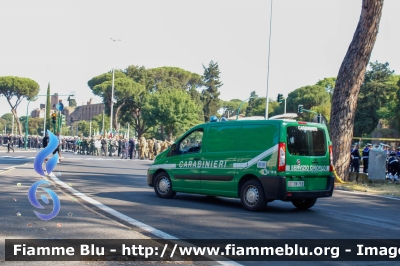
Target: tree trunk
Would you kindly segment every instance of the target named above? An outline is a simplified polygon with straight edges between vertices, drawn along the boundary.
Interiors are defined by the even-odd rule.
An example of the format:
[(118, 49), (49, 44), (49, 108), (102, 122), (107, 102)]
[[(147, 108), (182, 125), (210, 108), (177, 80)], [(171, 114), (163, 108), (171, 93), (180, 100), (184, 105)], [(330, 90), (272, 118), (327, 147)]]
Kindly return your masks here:
[(140, 110), (139, 108), (131, 110), (131, 113), (134, 118), (135, 122), (134, 126), (139, 139), (148, 129), (149, 128), (145, 129), (146, 124), (144, 120), (141, 119), (141, 115)]
[(19, 135), (23, 135), (22, 131), (22, 127), (17, 114), (17, 110), (15, 109), (11, 109), (12, 113), (14, 117), (18, 127)]
[(118, 106), (115, 112), (114, 118), (115, 118), (113, 122), (114, 126), (113, 124), (114, 128), (116, 128), (118, 132), (119, 131), (118, 120), (119, 113), (121, 108), (125, 105), (125, 100), (124, 100), (121, 105)]
[(345, 57), (339, 70), (332, 101), (331, 117), (330, 124), (331, 137), (333, 145), (333, 161), (334, 167), (338, 175), (344, 180), (348, 180), (348, 176), (350, 161), (350, 150), (353, 136), (355, 111), (356, 111), (358, 95), (363, 82), (366, 69), (377, 36), (382, 10), (384, 0), (362, 0), (362, 9), (359, 21), (354, 35)]

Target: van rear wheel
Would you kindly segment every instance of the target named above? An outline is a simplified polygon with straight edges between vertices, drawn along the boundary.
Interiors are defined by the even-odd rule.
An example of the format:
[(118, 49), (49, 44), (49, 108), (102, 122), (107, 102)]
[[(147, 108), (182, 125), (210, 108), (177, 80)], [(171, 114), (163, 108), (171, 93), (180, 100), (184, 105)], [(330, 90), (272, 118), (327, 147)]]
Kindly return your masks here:
[(154, 180), (154, 189), (156, 194), (161, 198), (171, 198), (175, 196), (176, 192), (172, 190), (172, 184), (169, 175), (165, 172), (159, 172), (161, 173), (157, 174)]
[(267, 203), (265, 199), (264, 191), (262, 186), (258, 180), (249, 180), (242, 186), (240, 195), (241, 199), (242, 206), (247, 210), (252, 211), (260, 211), (264, 210), (267, 204)]
[(307, 199), (302, 199), (292, 200), (292, 204), (299, 209), (308, 209), (314, 206), (317, 200), (316, 198), (309, 198)]

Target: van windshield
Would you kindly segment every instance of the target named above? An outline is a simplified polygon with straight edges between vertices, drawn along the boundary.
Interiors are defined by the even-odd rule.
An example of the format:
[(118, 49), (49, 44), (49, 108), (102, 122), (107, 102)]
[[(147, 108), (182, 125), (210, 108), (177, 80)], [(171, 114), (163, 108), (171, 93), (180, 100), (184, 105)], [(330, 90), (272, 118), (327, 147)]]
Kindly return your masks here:
[(326, 155), (327, 149), (325, 135), (323, 130), (316, 127), (308, 126), (288, 126), (287, 129), (287, 148), (288, 152), (292, 155), (305, 156), (322, 156)]

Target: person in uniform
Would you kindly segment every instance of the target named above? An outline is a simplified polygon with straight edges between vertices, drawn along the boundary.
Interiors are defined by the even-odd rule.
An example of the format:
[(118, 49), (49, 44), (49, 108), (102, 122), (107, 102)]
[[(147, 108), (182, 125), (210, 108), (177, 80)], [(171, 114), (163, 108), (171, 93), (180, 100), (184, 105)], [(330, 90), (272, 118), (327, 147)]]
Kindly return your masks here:
[(399, 167), (399, 160), (394, 151), (392, 151), (388, 160), (388, 179), (389, 179), (393, 182), (394, 182), (398, 181)]
[(129, 139), (129, 156), (131, 160), (133, 159), (134, 155), (135, 146), (136, 146), (133, 136), (130, 141)]
[(145, 152), (147, 144), (146, 141), (146, 139), (142, 136), (139, 141), (140, 153), (140, 159), (143, 160), (145, 156)]
[(9, 153), (11, 149), (14, 153), (14, 147), (13, 149), (14, 143), (13, 145), (13, 140), (10, 133), (9, 133), (7, 138), (8, 142), (7, 143), (8, 153)]
[(356, 144), (352, 152), (351, 151), (352, 161), (352, 166), (354, 170), (354, 172), (359, 173), (359, 162), (360, 156), (358, 148), (358, 145)]
[(105, 138), (103, 137), (101, 137), (101, 156), (107, 156), (107, 142)]
[(400, 147), (397, 148), (396, 156), (400, 158)]
[(155, 140), (154, 146), (155, 156), (157, 156), (160, 152), (161, 148), (159, 140)]
[(362, 152), (363, 164), (363, 173), (368, 173), (369, 156), (369, 152), (372, 146), (372, 144), (368, 143), (365, 147)]
[(150, 160), (154, 160), (154, 139), (149, 139), (148, 142), (148, 159)]

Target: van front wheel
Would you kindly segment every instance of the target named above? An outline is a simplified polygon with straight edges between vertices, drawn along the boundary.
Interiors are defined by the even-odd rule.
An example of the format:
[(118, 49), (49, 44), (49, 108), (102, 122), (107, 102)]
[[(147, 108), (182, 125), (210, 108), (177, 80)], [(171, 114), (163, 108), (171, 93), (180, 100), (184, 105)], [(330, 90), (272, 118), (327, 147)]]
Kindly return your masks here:
[(313, 207), (317, 200), (316, 198), (307, 198), (309, 199), (304, 199), (292, 200), (292, 204), (299, 209), (308, 209), (312, 207)]
[(252, 211), (260, 211), (266, 208), (267, 203), (265, 199), (264, 191), (259, 181), (255, 180), (249, 180), (242, 186), (241, 190), (241, 194), (240, 194), (242, 206), (247, 210)]
[(172, 184), (169, 176), (166, 172), (162, 172), (158, 174), (157, 174), (154, 180), (154, 189), (156, 194), (161, 198), (171, 198), (175, 196), (176, 192), (172, 190)]

